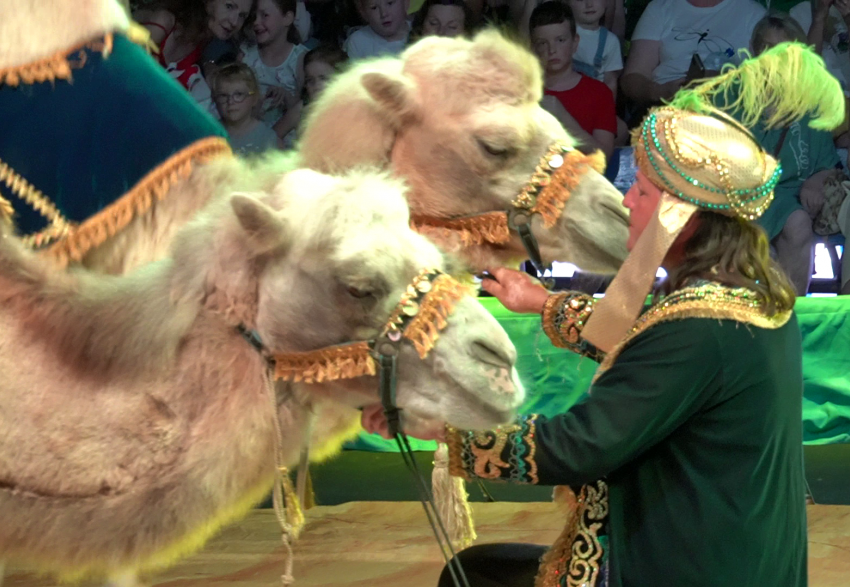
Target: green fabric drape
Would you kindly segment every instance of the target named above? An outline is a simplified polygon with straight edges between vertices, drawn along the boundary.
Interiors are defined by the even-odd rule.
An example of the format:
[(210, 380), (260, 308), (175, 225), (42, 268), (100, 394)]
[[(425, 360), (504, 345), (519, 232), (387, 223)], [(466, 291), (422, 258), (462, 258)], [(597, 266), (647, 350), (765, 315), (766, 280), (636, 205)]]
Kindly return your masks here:
[[(795, 307), (803, 339), (804, 365), (804, 398), (803, 402), (804, 442), (810, 444), (850, 443), (850, 296), (827, 298), (799, 298)], [(541, 329), (539, 316), (520, 315), (507, 311), (495, 298), (481, 298), (481, 302), (503, 326), (516, 346), (518, 353), (517, 369), (526, 391), (527, 398), (520, 413), (537, 413), (550, 416), (566, 410), (588, 391), (597, 363), (553, 346)], [(355, 441), (346, 448), (377, 451), (396, 451), (395, 443), (364, 433)], [(433, 442), (411, 441), (415, 450), (434, 450), (436, 446)]]

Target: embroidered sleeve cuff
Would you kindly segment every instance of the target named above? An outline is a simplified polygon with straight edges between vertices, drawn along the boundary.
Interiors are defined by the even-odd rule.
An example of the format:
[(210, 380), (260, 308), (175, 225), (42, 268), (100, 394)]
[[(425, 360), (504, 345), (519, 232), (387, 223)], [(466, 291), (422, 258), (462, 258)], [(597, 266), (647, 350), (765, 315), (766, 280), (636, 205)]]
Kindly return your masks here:
[(519, 483), (536, 484), (538, 480), (535, 456), (536, 449), (535, 432), (536, 415), (519, 417), (515, 424), (488, 431), (480, 432), (465, 431), (447, 428), (447, 442), (449, 449), (449, 470), (452, 475), (462, 477), (466, 479), (477, 478), (492, 480), (500, 479)]
[(598, 361), (604, 358), (604, 354), (581, 338), (581, 334), (585, 324), (592, 314), (596, 301), (591, 295), (579, 292), (569, 291), (549, 296), (542, 313), (542, 327), (554, 346), (567, 349), (571, 351)]

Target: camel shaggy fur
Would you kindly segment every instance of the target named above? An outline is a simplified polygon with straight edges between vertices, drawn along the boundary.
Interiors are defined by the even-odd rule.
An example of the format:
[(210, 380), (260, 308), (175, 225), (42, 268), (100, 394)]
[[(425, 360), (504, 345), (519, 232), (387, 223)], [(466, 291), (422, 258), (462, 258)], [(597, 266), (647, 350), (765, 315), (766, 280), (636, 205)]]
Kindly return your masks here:
[[(324, 392), (322, 387), (273, 386), (267, 361), (236, 329), (240, 325), (256, 331), (271, 354), (302, 351), (376, 336), (414, 276), (423, 268), (443, 268), (443, 257), (431, 243), (411, 230), (402, 184), (384, 175), (356, 171), (335, 179), (306, 169), (280, 174), (280, 161), (273, 160), (252, 168), (235, 161), (210, 166), (207, 177), (219, 189), (203, 212), (179, 232), (168, 257), (125, 276), (113, 277), (80, 270), (57, 270), (0, 228), (0, 513), (0, 556), (9, 561), (72, 578), (87, 575), (111, 576), (129, 585), (137, 572), (157, 569), (201, 547), (217, 529), (243, 515), (269, 491), (275, 471), (275, 416), (282, 430), (283, 462), (295, 463), (315, 402), (337, 401), (353, 407), (377, 400), (376, 377), (362, 377)], [(469, 295), (458, 302), (432, 352), (423, 360), (406, 344), (399, 357), (398, 406), (414, 417), (440, 419), (464, 428), (483, 428), (508, 420), (524, 398), (513, 368), (517, 353), (499, 324)]]
[[(412, 216), (451, 218), (507, 209), (530, 179), (535, 167), (553, 142), (574, 143), (557, 121), (539, 105), (543, 88), (541, 68), (532, 53), (493, 30), (480, 33), (472, 40), (429, 36), (410, 47), (398, 58), (383, 58), (358, 64), (335, 79), (312, 108), (298, 147), (300, 165), (326, 172), (335, 172), (364, 164), (378, 165), (405, 179), (410, 187), (409, 198)], [(620, 193), (593, 169), (575, 169), (580, 178), (555, 226), (546, 229), (537, 216), (533, 228), (545, 260), (570, 261), (589, 271), (615, 271), (626, 255), (627, 217)], [(490, 244), (471, 245), (447, 231), (429, 231), (427, 235), (449, 251), (458, 253), (473, 267), (510, 263), (527, 258), (517, 236), (501, 247)]]

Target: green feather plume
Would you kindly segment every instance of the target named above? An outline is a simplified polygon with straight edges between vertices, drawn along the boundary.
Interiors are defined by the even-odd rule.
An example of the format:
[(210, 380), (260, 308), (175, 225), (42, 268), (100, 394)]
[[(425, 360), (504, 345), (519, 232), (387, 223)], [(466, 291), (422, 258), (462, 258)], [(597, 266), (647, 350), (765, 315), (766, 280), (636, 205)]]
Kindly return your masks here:
[(785, 127), (806, 116), (810, 116), (809, 126), (815, 129), (830, 130), (839, 126), (845, 119), (845, 97), (838, 81), (827, 70), (822, 59), (812, 48), (797, 42), (780, 43), (756, 57), (745, 59), (738, 67), (727, 65), (718, 76), (679, 91), (670, 102), (671, 106), (681, 109), (707, 113), (718, 108), (733, 114), (749, 129), (759, 122), (767, 128)]

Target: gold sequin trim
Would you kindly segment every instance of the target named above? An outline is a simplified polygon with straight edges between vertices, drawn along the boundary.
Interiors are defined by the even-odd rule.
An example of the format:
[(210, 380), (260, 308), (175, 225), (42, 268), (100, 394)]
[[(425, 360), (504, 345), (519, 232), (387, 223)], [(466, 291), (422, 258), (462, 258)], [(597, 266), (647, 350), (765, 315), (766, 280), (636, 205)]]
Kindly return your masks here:
[(631, 340), (650, 328), (662, 322), (689, 318), (728, 319), (766, 329), (777, 329), (786, 324), (790, 318), (791, 311), (780, 313), (770, 316), (766, 315), (752, 291), (742, 288), (732, 288), (714, 283), (695, 287), (689, 287), (674, 293), (657, 303), (639, 318), (629, 333), (604, 359), (594, 377), (594, 381), (612, 366), (619, 355)]
[(594, 483), (582, 486), (577, 497), (568, 486), (557, 486), (555, 492), (555, 501), (561, 504), (566, 511), (568, 518), (564, 529), (556, 541), (543, 557), (535, 582), (535, 587), (582, 587), (593, 586), (599, 577), (602, 559), (604, 552), (598, 535), (608, 514), (608, 492), (606, 482), (598, 481)]

